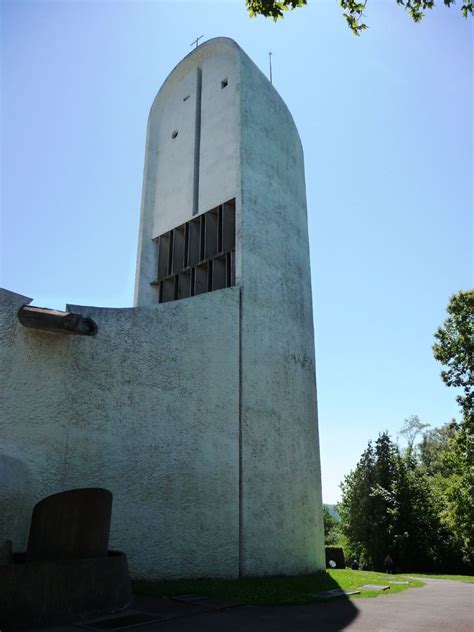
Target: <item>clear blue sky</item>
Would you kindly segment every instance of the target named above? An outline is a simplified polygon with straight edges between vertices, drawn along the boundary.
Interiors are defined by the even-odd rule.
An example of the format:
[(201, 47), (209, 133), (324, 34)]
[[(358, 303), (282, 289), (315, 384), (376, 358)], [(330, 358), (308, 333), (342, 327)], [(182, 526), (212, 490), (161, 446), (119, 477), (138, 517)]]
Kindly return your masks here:
[(443, 320), (450, 294), (472, 286), (473, 137), (472, 132), (473, 22), (462, 19), (459, 8), (438, 7), (416, 26), (393, 0), (369, 0), (367, 14), (370, 29), (357, 39), (347, 29), (336, 0), (313, 0), (278, 23), (247, 17), (244, 0), (125, 2), (50, 2), (2, 1), (2, 286), (33, 298), (36, 305), (64, 308), (65, 303), (129, 307), (132, 303), (147, 114), (154, 96), (168, 73), (190, 49), (189, 44), (197, 35), (233, 37), (265, 73), (268, 68), (268, 50), (273, 52), (274, 84), (293, 113), (305, 150), (311, 253), (324, 500), (331, 503), (339, 498), (339, 481), (353, 468), (368, 441), (386, 428), (395, 436), (405, 417), (417, 413), (424, 422), (439, 426), (457, 414), (455, 395), (439, 379), (440, 366), (432, 359), (433, 332)]

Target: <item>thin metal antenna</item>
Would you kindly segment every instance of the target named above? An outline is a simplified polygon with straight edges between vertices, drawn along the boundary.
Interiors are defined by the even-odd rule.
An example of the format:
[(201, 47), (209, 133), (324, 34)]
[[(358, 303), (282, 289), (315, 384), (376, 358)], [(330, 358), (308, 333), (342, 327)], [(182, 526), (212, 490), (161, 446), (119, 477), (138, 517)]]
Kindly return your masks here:
[(270, 52), (268, 53), (269, 57), (269, 61), (270, 79), (271, 84), (272, 82), (272, 52)]
[(196, 48), (197, 48), (199, 44), (199, 40), (203, 38), (203, 35), (202, 35), (198, 37), (190, 44), (191, 48), (194, 44)]

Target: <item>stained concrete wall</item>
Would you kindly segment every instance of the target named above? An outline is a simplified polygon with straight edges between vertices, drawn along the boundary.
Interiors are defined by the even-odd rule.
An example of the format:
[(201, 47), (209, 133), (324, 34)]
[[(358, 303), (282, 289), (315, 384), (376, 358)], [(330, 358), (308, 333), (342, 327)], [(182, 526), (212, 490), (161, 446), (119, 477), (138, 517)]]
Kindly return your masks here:
[(4, 290), (0, 291), (0, 413), (0, 542), (12, 538), (16, 551), (25, 549), (32, 506), (44, 496), (74, 487), (101, 486), (111, 490), (114, 496), (110, 547), (127, 552), (131, 573), (137, 577), (162, 577), (237, 576), (239, 559), (239, 453), (238, 336), (239, 290), (231, 288), (208, 295), (156, 306), (127, 309), (72, 307), (76, 311), (95, 319), (100, 329), (96, 337), (69, 336), (26, 329), (19, 324), (16, 313), (30, 299)]

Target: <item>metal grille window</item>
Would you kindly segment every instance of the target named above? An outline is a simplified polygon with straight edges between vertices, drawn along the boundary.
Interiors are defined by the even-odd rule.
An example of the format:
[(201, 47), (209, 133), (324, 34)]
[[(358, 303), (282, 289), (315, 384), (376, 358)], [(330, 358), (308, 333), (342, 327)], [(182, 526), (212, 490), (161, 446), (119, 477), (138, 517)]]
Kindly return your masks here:
[(151, 283), (158, 288), (160, 303), (181, 299), (235, 285), (235, 198), (157, 237), (158, 249), (158, 262), (157, 279)]

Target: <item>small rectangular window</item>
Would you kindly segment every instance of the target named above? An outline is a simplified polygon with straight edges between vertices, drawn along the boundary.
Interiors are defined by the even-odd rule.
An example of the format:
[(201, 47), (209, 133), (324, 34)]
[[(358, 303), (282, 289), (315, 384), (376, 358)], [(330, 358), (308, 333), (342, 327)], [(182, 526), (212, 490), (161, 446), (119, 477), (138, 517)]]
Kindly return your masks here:
[(223, 233), (222, 238), (222, 251), (227, 252), (233, 250), (235, 247), (235, 200), (231, 200), (222, 205), (222, 229)]
[(179, 274), (178, 279), (177, 299), (187, 298), (191, 296), (191, 270), (186, 271)]
[(194, 294), (196, 295), (208, 292), (208, 285), (209, 267), (207, 262), (196, 267)]
[(162, 298), (162, 302), (167, 302), (176, 300), (176, 293), (177, 277), (171, 277), (163, 281)]
[(184, 267), (185, 241), (185, 224), (173, 230), (173, 243), (172, 264), (172, 268), (171, 272), (175, 274), (181, 271)]
[(224, 289), (227, 285), (226, 274), (226, 259), (225, 255), (220, 257), (217, 257), (212, 261), (213, 265), (212, 286), (212, 290)]
[(200, 247), (201, 227), (200, 229), (201, 222), (201, 218), (197, 217), (199, 218), (194, 219), (189, 222), (188, 247), (188, 265), (192, 267), (198, 264), (200, 260)]
[(170, 233), (165, 233), (159, 237), (158, 242), (158, 280), (165, 278), (169, 273), (170, 240)]
[(206, 213), (205, 226), (205, 258), (207, 259), (217, 254), (218, 250), (218, 208), (216, 208)]

